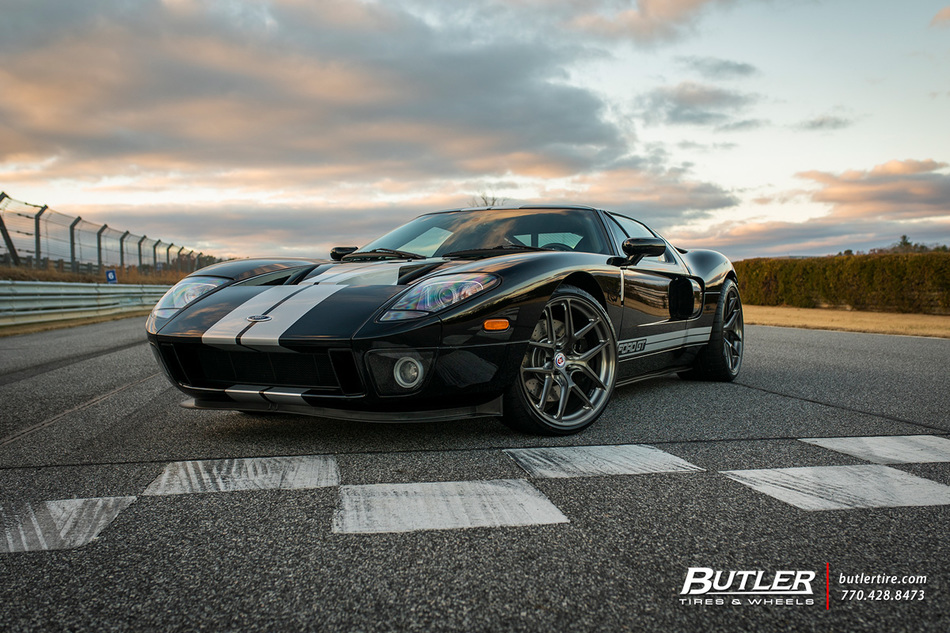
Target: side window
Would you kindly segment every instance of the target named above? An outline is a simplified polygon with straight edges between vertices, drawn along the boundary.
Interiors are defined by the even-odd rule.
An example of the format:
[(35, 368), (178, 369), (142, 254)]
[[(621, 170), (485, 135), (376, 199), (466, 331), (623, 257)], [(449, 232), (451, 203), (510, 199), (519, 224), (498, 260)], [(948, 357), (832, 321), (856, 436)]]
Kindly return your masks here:
[[(627, 237), (638, 238), (652, 238), (657, 236), (644, 225), (627, 217), (613, 214), (608, 214), (622, 229), (626, 235), (621, 241)], [(648, 262), (667, 263), (673, 263), (674, 261), (668, 252), (661, 256), (644, 258), (642, 261)]]
[(522, 244), (527, 246), (548, 247), (552, 244), (567, 246), (570, 249), (574, 249), (582, 240), (583, 236), (572, 232), (559, 232), (555, 233), (547, 233), (516, 235), (512, 236)]
[(606, 223), (612, 240), (617, 246), (618, 250), (622, 253), (622, 249), (621, 246), (623, 242), (627, 237), (623, 230), (617, 222), (611, 215), (607, 214), (607, 221)]

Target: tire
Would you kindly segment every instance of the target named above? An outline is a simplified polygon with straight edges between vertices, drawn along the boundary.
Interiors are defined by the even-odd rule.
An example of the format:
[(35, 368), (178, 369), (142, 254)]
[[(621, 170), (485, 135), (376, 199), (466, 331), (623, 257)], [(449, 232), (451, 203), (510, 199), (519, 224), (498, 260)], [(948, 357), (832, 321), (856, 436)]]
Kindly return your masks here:
[(593, 423), (603, 412), (613, 391), (617, 373), (617, 345), (612, 326), (604, 309), (590, 294), (574, 286), (561, 286), (547, 303), (530, 339), (525, 355), (518, 367), (516, 378), (505, 394), (503, 422), (512, 429), (532, 434), (549, 435), (567, 435), (579, 432)]
[(723, 285), (713, 323), (710, 341), (699, 353), (691, 369), (680, 374), (683, 378), (699, 380), (729, 382), (734, 380), (740, 371), (744, 344), (744, 331), (742, 306), (737, 284), (731, 279), (727, 279)]

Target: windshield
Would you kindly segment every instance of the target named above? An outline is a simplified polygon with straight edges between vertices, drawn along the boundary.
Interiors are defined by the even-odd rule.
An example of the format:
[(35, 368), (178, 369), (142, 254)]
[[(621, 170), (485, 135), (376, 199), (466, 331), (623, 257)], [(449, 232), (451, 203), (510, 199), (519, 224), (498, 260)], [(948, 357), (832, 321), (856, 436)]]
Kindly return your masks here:
[(358, 252), (366, 252), (376, 249), (386, 249), (418, 254), (428, 257), (437, 257), (454, 252), (481, 249), (529, 247), (608, 254), (602, 229), (594, 211), (579, 209), (505, 209), (449, 212), (421, 216), (383, 236), (361, 248)]

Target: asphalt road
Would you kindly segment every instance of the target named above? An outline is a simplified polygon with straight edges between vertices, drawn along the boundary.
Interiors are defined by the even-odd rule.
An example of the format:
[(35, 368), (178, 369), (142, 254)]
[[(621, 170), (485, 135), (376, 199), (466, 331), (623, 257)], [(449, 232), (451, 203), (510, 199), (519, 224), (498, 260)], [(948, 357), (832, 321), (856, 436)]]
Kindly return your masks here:
[[(376, 425), (294, 417), (187, 411), (177, 406), (184, 397), (160, 376), (144, 340), (142, 318), (0, 339), (0, 515), (9, 551), (0, 553), (0, 630), (194, 630), (737, 631), (950, 631), (950, 454), (942, 445), (950, 431), (949, 340), (748, 326), (744, 368), (737, 383), (718, 384), (659, 379), (619, 389), (602, 419), (581, 435), (552, 439), (517, 435), (493, 419), (448, 423)], [(408, 508), (407, 522), (431, 519), (406, 500), (433, 482), (460, 482), (461, 494), (483, 481), (500, 488), (528, 489), (551, 512), (529, 525), (386, 531), (386, 513), (373, 515), (381, 533), (348, 533), (347, 499), (371, 515), (375, 495), (395, 494), (391, 515)], [(335, 469), (330, 481), (294, 488), (284, 476), (271, 488), (175, 495), (150, 492), (171, 463), (223, 459), (230, 472), (260, 473), (260, 458), (315, 456)], [(679, 471), (556, 478), (526, 471), (505, 448), (654, 446), (658, 456), (688, 465)], [(809, 595), (779, 596), (792, 604), (752, 604), (748, 595), (726, 595), (725, 604), (684, 604), (682, 592), (689, 568), (763, 571), (766, 584), (780, 570), (815, 572)], [(893, 460), (830, 449), (801, 439), (878, 437), (897, 436), (933, 443), (937, 456)], [(771, 490), (832, 497), (838, 509), (806, 509), (739, 481), (763, 473), (780, 479)], [(56, 550), (101, 509), (108, 516), (91, 542)], [(914, 584), (855, 583), (859, 575), (927, 576)], [(29, 548), (10, 544), (35, 525), (55, 526)], [(491, 495), (485, 514), (508, 517)], [(791, 473), (817, 477), (818, 484), (780, 478)], [(559, 451), (557, 460), (570, 461), (577, 454)], [(80, 499), (101, 500), (94, 511)], [(826, 603), (826, 573), (830, 578), (830, 603)], [(279, 464), (318, 463), (301, 458)]]

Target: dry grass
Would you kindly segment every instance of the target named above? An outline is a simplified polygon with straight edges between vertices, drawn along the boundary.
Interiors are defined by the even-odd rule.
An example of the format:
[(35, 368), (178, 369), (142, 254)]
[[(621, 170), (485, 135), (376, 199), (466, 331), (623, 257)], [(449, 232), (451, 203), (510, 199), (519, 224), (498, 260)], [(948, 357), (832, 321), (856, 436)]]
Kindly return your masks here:
[[(49, 269), (36, 269), (25, 267), (14, 267), (0, 266), (0, 280), (90, 283), (106, 283), (105, 274), (93, 274), (62, 272), (53, 268)], [(124, 270), (118, 270), (118, 280), (120, 284), (140, 284), (173, 285), (185, 277), (188, 273), (171, 271), (148, 275), (140, 273), (135, 267)]]
[(815, 309), (743, 305), (745, 323), (750, 324), (874, 333), (893, 334), (950, 338), (950, 316), (934, 315), (853, 311), (830, 309)]

